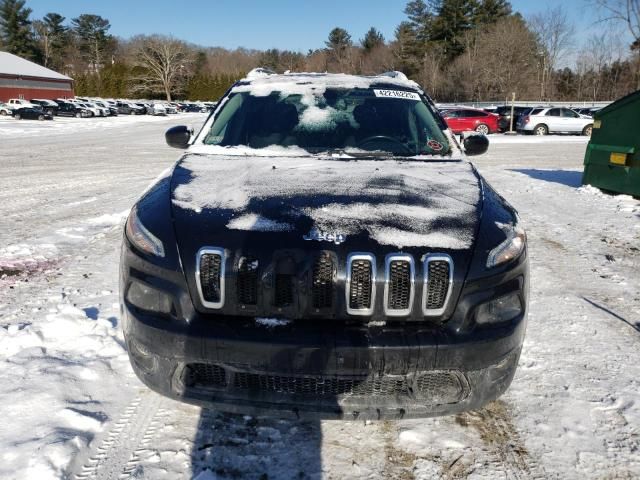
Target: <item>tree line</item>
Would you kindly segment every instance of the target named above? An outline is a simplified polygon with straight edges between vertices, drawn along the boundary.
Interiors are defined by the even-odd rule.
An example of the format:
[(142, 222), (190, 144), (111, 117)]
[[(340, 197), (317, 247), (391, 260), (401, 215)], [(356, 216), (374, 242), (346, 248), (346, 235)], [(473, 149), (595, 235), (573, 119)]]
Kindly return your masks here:
[(78, 95), (113, 97), (218, 99), (231, 84), (257, 65), (278, 71), (320, 71), (371, 74), (398, 69), (419, 83), (438, 101), (504, 101), (515, 94), (517, 99), (589, 101), (611, 100), (640, 88), (640, 28), (638, 24), (640, 0), (624, 0), (633, 10), (624, 10), (619, 0), (584, 0), (585, 5), (600, 10), (602, 21), (624, 26), (631, 34), (632, 45), (623, 44), (617, 35), (606, 33), (617, 29), (594, 28), (584, 45), (577, 45), (575, 28), (562, 4), (525, 19), (505, 0), (410, 0), (404, 8), (406, 19), (398, 25), (392, 38), (386, 39), (378, 29), (371, 27), (361, 39), (354, 39), (346, 29), (338, 27), (331, 30), (323, 46), (305, 53), (293, 50), (228, 49), (195, 45), (164, 35), (140, 35), (126, 40), (109, 34), (111, 26), (109, 20), (95, 14), (83, 14), (69, 20), (54, 11), (34, 20), (25, 0), (0, 0), (0, 48), (71, 76)]

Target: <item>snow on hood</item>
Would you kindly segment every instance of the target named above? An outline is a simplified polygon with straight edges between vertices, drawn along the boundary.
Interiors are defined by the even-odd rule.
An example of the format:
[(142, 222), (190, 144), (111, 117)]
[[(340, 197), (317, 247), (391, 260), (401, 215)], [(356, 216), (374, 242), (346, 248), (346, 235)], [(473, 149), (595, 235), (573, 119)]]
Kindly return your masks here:
[(173, 204), (179, 208), (193, 211), (218, 210), (233, 213), (226, 227), (233, 230), (276, 231), (293, 230), (297, 219), (304, 217), (313, 221), (313, 231), (325, 234), (355, 235), (365, 231), (380, 244), (398, 246), (426, 246), (438, 248), (465, 249), (471, 247), (477, 224), (477, 209), (480, 202), (479, 181), (470, 164), (462, 161), (433, 162), (390, 160), (354, 160), (302, 157), (213, 156), (187, 154), (177, 166), (173, 182)]

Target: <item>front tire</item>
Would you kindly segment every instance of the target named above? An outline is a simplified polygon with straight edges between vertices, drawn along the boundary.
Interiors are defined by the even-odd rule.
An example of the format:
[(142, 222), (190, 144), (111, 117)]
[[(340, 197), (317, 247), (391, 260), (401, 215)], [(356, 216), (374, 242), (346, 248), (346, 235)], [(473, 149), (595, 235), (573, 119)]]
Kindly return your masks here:
[(582, 131), (582, 135), (585, 136), (589, 136), (589, 138), (592, 134), (593, 125), (586, 125)]
[(45, 118), (44, 115), (38, 115), (38, 120), (40, 121), (44, 121)]
[(538, 136), (543, 136), (548, 134), (548, 128), (546, 125), (542, 124), (538, 125), (533, 129), (534, 134)]
[(80, 112), (76, 112), (75, 115), (76, 118), (82, 118), (82, 114)]
[(485, 124), (480, 124), (475, 128), (475, 132), (476, 132), (483, 135), (487, 135), (491, 132), (490, 131), (489, 127)]

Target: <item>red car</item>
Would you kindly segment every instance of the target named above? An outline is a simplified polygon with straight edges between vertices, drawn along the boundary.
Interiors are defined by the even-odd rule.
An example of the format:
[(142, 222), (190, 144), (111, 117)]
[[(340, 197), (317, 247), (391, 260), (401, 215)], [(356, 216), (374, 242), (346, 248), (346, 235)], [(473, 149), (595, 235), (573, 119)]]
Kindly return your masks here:
[(457, 134), (466, 131), (475, 131), (484, 135), (497, 132), (499, 131), (498, 120), (499, 122), (499, 115), (493, 114), (482, 110), (469, 108), (462, 108), (443, 111), (442, 114), (447, 124), (453, 133)]

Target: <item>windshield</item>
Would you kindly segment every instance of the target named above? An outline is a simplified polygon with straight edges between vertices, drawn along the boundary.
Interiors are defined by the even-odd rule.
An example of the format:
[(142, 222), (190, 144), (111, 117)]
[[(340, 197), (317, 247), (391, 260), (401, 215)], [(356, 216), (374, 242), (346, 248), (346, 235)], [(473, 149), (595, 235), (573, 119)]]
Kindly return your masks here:
[(276, 91), (255, 93), (244, 91), (233, 93), (217, 116), (204, 140), (204, 144), (226, 146), (247, 146), (251, 148), (263, 148), (271, 146), (300, 147), (312, 153), (342, 151), (346, 153), (367, 152), (384, 152), (395, 155), (407, 156), (422, 155), (443, 155), (449, 153), (450, 146), (431, 111), (416, 92), (367, 88), (337, 89), (324, 89), (320, 92), (309, 89), (298, 89), (299, 93), (287, 93)]

